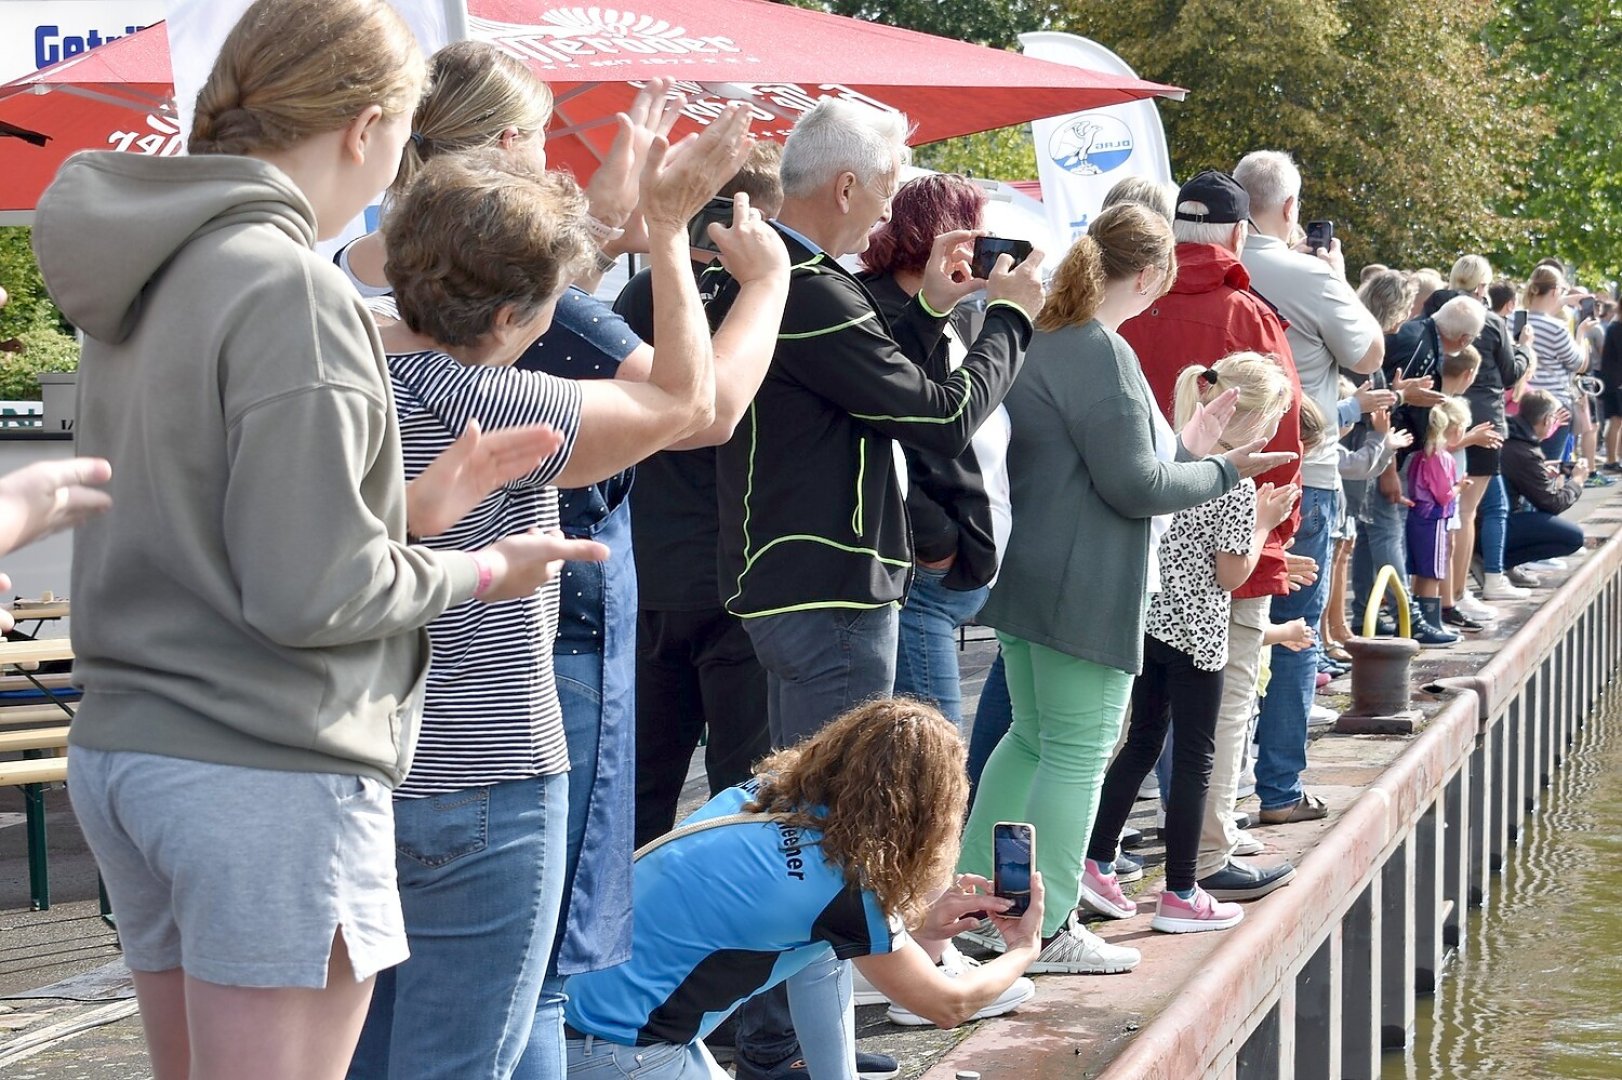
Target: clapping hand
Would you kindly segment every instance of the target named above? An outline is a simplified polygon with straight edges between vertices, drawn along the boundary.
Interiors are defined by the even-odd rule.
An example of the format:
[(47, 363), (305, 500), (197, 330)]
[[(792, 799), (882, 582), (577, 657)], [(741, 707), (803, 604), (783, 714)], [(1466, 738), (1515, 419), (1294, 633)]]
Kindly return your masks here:
[(1195, 457), (1206, 457), (1215, 449), (1237, 409), (1238, 388), (1231, 388), (1223, 391), (1210, 401), (1196, 406), (1192, 415), (1180, 432), (1180, 439), (1185, 449)]
[(643, 85), (627, 112), (616, 114), (617, 131), (608, 153), (584, 189), (590, 214), (598, 220), (612, 227), (628, 226), (639, 201), (641, 176), (654, 138), (666, 138), (687, 102), (682, 94), (671, 94), (672, 80), (654, 79)]
[(1405, 429), (1399, 429), (1387, 435), (1387, 440), (1390, 447), (1396, 450), (1408, 448), (1414, 444), (1414, 438), (1413, 433)]
[(1433, 379), (1429, 376), (1417, 376), (1412, 378), (1397, 378), (1393, 380), (1392, 389), (1405, 404), (1420, 407), (1431, 407), (1441, 404), (1447, 396), (1433, 388)]
[(655, 136), (650, 143), (641, 176), (641, 212), (651, 233), (685, 235), (689, 220), (739, 168), (756, 141), (749, 135), (750, 113), (747, 106), (734, 102), (700, 135), (689, 135), (672, 147), (663, 136)]
[(1288, 484), (1276, 486), (1270, 483), (1261, 485), (1257, 493), (1257, 526), (1265, 532), (1270, 532), (1288, 518), (1300, 494), (1300, 488), (1292, 484)]
[(543, 424), (504, 428), (485, 435), (477, 420), (470, 419), (456, 440), (407, 485), (407, 532), (424, 537), (442, 535), (497, 489), (534, 471), (545, 458), (557, 452), (563, 442), (562, 435)]
[(1315, 635), (1303, 617), (1281, 624), (1273, 624), (1268, 635), (1270, 643), (1282, 646), (1293, 652), (1300, 652), (1310, 647), (1315, 642)]

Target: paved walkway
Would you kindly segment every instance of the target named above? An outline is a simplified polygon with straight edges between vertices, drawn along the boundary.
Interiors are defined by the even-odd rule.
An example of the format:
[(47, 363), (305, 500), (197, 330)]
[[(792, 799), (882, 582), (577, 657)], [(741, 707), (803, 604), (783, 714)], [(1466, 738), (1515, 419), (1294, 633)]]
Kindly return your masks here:
[[(62, 789), (47, 793), (53, 906), (48, 912), (28, 911), (28, 887), (20, 792), (0, 791), (0, 1074), (18, 1080), (94, 1077), (98, 1080), (133, 1080), (150, 1076), (126, 975), (122, 974), (115, 934), (98, 918), (95, 871)], [(1149, 862), (1144, 882), (1127, 888), (1140, 899), (1140, 914), (1134, 919), (1095, 926), (1107, 939), (1139, 947), (1145, 958), (1136, 973), (1106, 977), (1049, 976), (1038, 979), (1039, 996), (1017, 1014), (948, 1032), (890, 1026), (881, 1006), (858, 1009), (857, 1024), (862, 1047), (898, 1055), (909, 1079), (934, 1068), (933, 1075), (949, 1077), (954, 1069), (974, 1069), (994, 1077), (1079, 1077), (1093, 1074), (1192, 976), (1220, 941), (1221, 934), (1159, 935), (1148, 930), (1164, 851), (1152, 841), (1139, 851)], [(1407, 746), (1408, 738), (1347, 736), (1315, 732), (1306, 782), (1339, 812)], [(1423, 652), (1416, 666), (1416, 685), (1476, 670), (1537, 604), (1537, 593), (1530, 602), (1501, 605), (1507, 618), (1454, 648)], [(1588, 492), (1573, 513), (1589, 531), (1591, 548), (1622, 526), (1621, 487)], [(1316, 844), (1329, 822), (1258, 830), (1269, 851), (1259, 859), (1296, 858)], [(986, 630), (973, 630), (962, 654), (967, 712), (971, 713), (994, 650)], [(704, 793), (700, 763), (695, 759), (683, 807), (697, 806)], [(1343, 680), (1328, 687), (1319, 701), (1332, 707), (1345, 706), (1349, 685)], [(1133, 825), (1152, 827), (1152, 803), (1139, 802)], [(1266, 918), (1266, 900), (1249, 906), (1249, 918)], [(1422, 707), (1437, 701), (1420, 690), (1415, 701)]]

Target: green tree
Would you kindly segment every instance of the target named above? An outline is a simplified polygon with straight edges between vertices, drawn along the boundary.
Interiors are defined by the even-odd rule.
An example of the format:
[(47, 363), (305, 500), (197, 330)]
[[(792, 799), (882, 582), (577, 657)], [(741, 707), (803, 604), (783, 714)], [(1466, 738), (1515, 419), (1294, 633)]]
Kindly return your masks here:
[[(1188, 88), (1187, 101), (1162, 105), (1174, 166), (1181, 177), (1207, 167), (1230, 169), (1246, 151), (1264, 148), (1289, 150), (1302, 166), (1304, 215), (1335, 220), (1353, 266), (1373, 261), (1405, 266), (1449, 262), (1461, 251), (1498, 251), (1517, 235), (1519, 225), (1498, 209), (1502, 198), (1516, 193), (1531, 151), (1502, 119), (1517, 84), (1514, 69), (1485, 49), (1480, 36), (1496, 12), (1486, 0), (1435, 0), (1423, 6), (1402, 0), (1067, 0), (1069, 13), (1060, 27), (1094, 38), (1119, 52), (1143, 77)], [(1534, 112), (1528, 121), (1535, 131), (1542, 121)]]
[(27, 331), (42, 328), (60, 328), (60, 316), (48, 296), (30, 245), (30, 230), (25, 227), (0, 227), (0, 286), (8, 293), (9, 301), (0, 311), (0, 342), (12, 339)]
[[(1523, 229), (1506, 251), (1513, 265), (1527, 271), (1538, 258), (1553, 255), (1576, 264), (1587, 283), (1622, 278), (1622, 139), (1618, 139), (1615, 96), (1622, 83), (1622, 1), (1604, 0), (1508, 0), (1487, 37), (1498, 58), (1521, 67), (1529, 77), (1518, 86), (1517, 104), (1546, 112), (1552, 122), (1549, 136), (1541, 139), (1535, 130), (1520, 137), (1536, 149), (1523, 194), (1505, 201), (1505, 210), (1522, 222)], [(1519, 111), (1506, 113), (1518, 121)]]
[(1018, 34), (1047, 27), (1063, 8), (1063, 0), (778, 0), (799, 6), (936, 35), (1004, 48), (1015, 47)]

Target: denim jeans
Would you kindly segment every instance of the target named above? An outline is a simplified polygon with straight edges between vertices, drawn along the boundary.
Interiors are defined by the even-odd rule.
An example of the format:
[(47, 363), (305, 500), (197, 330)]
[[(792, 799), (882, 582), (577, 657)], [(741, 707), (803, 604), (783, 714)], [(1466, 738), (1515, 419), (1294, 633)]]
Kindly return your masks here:
[(1510, 568), (1537, 560), (1563, 557), (1582, 549), (1584, 537), (1581, 527), (1560, 517), (1540, 510), (1530, 509), (1509, 514), (1506, 535), (1505, 562)]
[(815, 961), (782, 983), (746, 1001), (737, 1010), (737, 1057), (734, 1064), (737, 1080), (760, 1080), (767, 1072), (781, 1062), (797, 1055), (805, 1059), (810, 1075), (818, 1080), (857, 1080), (851, 965), (834, 957), (831, 952), (826, 958)]
[(999, 742), (1012, 724), (1013, 710), (1008, 688), (1004, 657), (999, 647), (982, 687), (970, 736), (967, 757), (967, 769), (971, 783), (971, 804), (986, 763)]
[[(1379, 567), (1390, 565), (1396, 570), (1405, 589), (1408, 585), (1406, 542), (1406, 507), (1390, 503), (1371, 483), (1364, 517), (1359, 520), (1359, 534), (1354, 548), (1351, 572), (1353, 597), (1354, 633), (1362, 634), (1363, 620)], [(1293, 551), (1303, 553), (1298, 539)], [(1319, 573), (1327, 579), (1322, 563)], [(1273, 621), (1280, 621), (1275, 611)], [(1299, 598), (1302, 593), (1291, 594)]]
[[(1300, 775), (1306, 764), (1308, 714), (1314, 698), (1320, 646), (1316, 643), (1298, 653), (1281, 646), (1272, 647), (1270, 680), (1267, 694), (1261, 701), (1256, 738), (1258, 749), (1256, 768), (1257, 793), (1263, 810), (1291, 807), (1303, 797)], [(1321, 571), (1327, 564), (1331, 528), (1336, 516), (1336, 493), (1330, 489), (1305, 487), (1300, 498), (1301, 520), (1291, 551), (1315, 559), (1321, 569), (1316, 582), (1293, 593), (1273, 598), (1270, 617), (1275, 624), (1303, 617), (1309, 626), (1318, 627), (1327, 596), (1329, 575)]]
[(378, 975), (367, 1018), (348, 1074), (351, 1079), (509, 1077), (526, 1049), (563, 897), (568, 775), (559, 774), (395, 802), (397, 869), (411, 957)]
[(963, 728), (961, 677), (958, 654), (957, 631), (977, 614), (989, 593), (988, 585), (969, 591), (949, 589), (943, 583), (947, 571), (918, 567), (911, 591), (899, 614), (898, 651), (894, 693), (933, 702), (948, 719)]
[[(601, 711), (602, 653), (586, 653), (554, 655), (554, 669), (570, 758), (564, 897), (570, 897), (587, 827), (588, 811), (597, 768)], [(565, 1067), (563, 1045), (564, 976), (558, 973), (555, 948), (543, 979), (528, 1047), (512, 1080), (562, 1080)], [(568, 902), (559, 923), (567, 921)]]
[(774, 747), (787, 747), (819, 731), (830, 721), (859, 703), (892, 693), (896, 667), (898, 624), (896, 605), (890, 603), (874, 609), (818, 608), (746, 619), (745, 626), (760, 662), (767, 672), (769, 729)]
[(592, 1038), (567, 1040), (568, 1076), (579, 1080), (731, 1080), (728, 1074), (718, 1066), (700, 1041), (684, 1045), (668, 1044), (640, 1047), (621, 1046)]
[(1478, 508), (1478, 523), (1477, 538), (1485, 574), (1502, 573), (1505, 569), (1504, 557), (1507, 533), (1508, 501), (1507, 493), (1502, 476), (1495, 474), (1489, 478)]

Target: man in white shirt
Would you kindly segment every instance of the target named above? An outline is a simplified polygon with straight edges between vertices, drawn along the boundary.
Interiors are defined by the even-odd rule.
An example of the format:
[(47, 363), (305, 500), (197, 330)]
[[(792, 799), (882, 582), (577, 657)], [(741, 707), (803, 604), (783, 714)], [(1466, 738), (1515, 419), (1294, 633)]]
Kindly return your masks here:
[[(1255, 290), (1273, 304), (1285, 320), (1303, 395), (1312, 398), (1326, 417), (1337, 415), (1341, 369), (1363, 375), (1379, 369), (1384, 356), (1384, 339), (1377, 321), (1364, 307), (1345, 278), (1344, 260), (1338, 238), (1314, 253), (1289, 248), (1288, 238), (1299, 217), (1300, 173), (1287, 153), (1257, 150), (1240, 161), (1233, 174), (1249, 195), (1252, 229), (1241, 256)], [(1306, 764), (1307, 720), (1315, 692), (1319, 647), (1296, 651), (1274, 647), (1268, 693), (1262, 700), (1257, 730), (1258, 757), (1255, 771), (1263, 824), (1321, 819), (1328, 812), (1323, 802), (1304, 793), (1299, 777)], [(1332, 438), (1305, 452), (1301, 467), (1301, 521), (1291, 553), (1313, 559), (1320, 568), (1328, 566), (1329, 533), (1337, 515), (1337, 450)], [(1303, 617), (1311, 627), (1319, 625), (1327, 597), (1327, 573), (1313, 584), (1273, 600), (1270, 616), (1276, 624)]]

